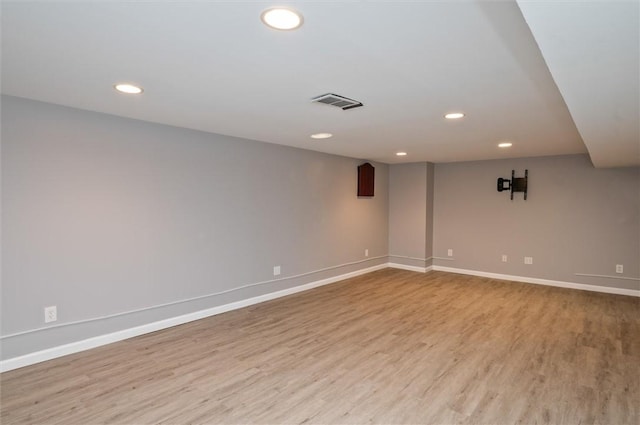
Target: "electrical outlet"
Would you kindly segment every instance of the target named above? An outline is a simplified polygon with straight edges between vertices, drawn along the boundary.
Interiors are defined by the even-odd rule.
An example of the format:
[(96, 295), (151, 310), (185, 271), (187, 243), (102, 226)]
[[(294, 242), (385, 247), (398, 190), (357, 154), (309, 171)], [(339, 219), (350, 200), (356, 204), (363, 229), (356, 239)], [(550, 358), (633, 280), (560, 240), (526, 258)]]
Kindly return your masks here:
[(531, 257), (524, 257), (524, 264), (528, 264), (529, 265), (533, 264), (533, 258)]
[(53, 322), (57, 320), (57, 307), (55, 306), (44, 307), (44, 319), (45, 323)]
[(365, 257), (368, 257), (369, 255), (369, 250), (367, 249), (366, 248), (364, 253)]
[(446, 254), (450, 257), (454, 256), (453, 255), (453, 249), (448, 249), (447, 253), (449, 254)]
[(507, 255), (503, 254), (502, 257), (502, 262), (507, 262), (508, 258)]
[(273, 269), (273, 275), (276, 276), (280, 275), (281, 273), (281, 266), (274, 266)]
[(624, 273), (623, 270), (623, 265), (621, 264), (617, 264), (615, 269), (616, 273), (620, 274)]

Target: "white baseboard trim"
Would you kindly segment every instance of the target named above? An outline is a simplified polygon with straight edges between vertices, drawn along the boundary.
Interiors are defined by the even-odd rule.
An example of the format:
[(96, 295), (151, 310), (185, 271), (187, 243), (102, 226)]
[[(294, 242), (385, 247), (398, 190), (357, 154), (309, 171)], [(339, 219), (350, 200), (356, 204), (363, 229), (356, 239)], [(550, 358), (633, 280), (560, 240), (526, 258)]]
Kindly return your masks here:
[(111, 333), (90, 338), (0, 361), (0, 372), (4, 372), (87, 350), (119, 341), (164, 329), (234, 310), (304, 291), (368, 273), (388, 267), (387, 262), (379, 265), (366, 268), (325, 279), (320, 280), (278, 291), (199, 311)]
[(485, 272), (473, 270), (462, 269), (440, 266), (433, 266), (433, 270), (461, 274), (497, 279), (506, 280), (550, 286), (598, 292), (621, 295), (640, 297), (640, 290), (627, 289), (569, 282), (551, 280), (536, 278)]
[(424, 267), (414, 266), (407, 265), (398, 263), (388, 263), (387, 265), (388, 267), (393, 268), (411, 271), (423, 273), (425, 273), (431, 270), (433, 266)]
[(141, 335), (172, 327), (219, 314), (304, 291), (368, 273), (388, 267), (424, 273), (432, 270), (528, 283), (566, 288), (640, 297), (640, 290), (626, 289), (534, 278), (438, 266), (420, 267), (394, 263), (385, 263), (352, 272), (278, 291), (223, 305), (123, 330), (55, 347), (0, 361), (0, 372), (4, 372), (87, 350)]

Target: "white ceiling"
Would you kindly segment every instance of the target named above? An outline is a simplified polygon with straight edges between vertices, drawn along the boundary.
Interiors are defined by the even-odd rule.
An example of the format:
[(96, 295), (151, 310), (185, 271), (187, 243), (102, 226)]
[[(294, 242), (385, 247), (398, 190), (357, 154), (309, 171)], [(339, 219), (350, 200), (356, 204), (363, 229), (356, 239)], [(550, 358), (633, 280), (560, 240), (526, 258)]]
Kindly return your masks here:
[[(601, 104), (588, 84), (556, 87), (552, 74), (563, 84), (563, 51), (546, 45), (557, 29), (554, 25), (531, 24), (544, 52), (551, 51), (544, 59), (516, 1), (433, 1), (363, 2), (309, 1), (285, 2), (304, 14), (304, 25), (294, 33), (271, 30), (260, 22), (261, 11), (280, 2), (248, 1), (225, 2), (2, 2), (2, 92), (6, 94), (160, 123), (388, 163), (425, 161), (442, 162), (581, 153), (587, 152), (582, 136), (596, 165), (628, 165), (627, 142), (618, 140), (616, 114), (597, 115), (573, 104)], [(364, 102), (364, 107), (346, 111), (310, 102), (311, 98), (331, 91)], [(112, 84), (122, 81), (138, 83), (146, 90), (141, 96), (126, 96), (113, 91)], [(463, 110), (468, 116), (455, 122), (443, 119), (444, 113)], [(637, 75), (616, 88), (634, 90), (637, 108)], [(556, 11), (539, 9), (531, 20), (543, 20)], [(314, 141), (309, 135), (329, 131), (334, 138)], [(618, 58), (629, 54), (626, 44), (611, 54)], [(515, 145), (509, 149), (498, 149), (496, 143), (509, 140)], [(604, 129), (600, 133), (583, 130), (581, 120), (588, 126)], [(584, 60), (581, 55), (571, 55), (571, 64)], [(395, 157), (397, 151), (408, 151), (406, 158)], [(586, 45), (584, 61), (592, 52)], [(562, 13), (570, 13), (570, 3)]]
[(535, 38), (582, 137), (595, 166), (602, 167), (640, 165), (640, 1), (547, 2), (524, 0), (517, 1)]

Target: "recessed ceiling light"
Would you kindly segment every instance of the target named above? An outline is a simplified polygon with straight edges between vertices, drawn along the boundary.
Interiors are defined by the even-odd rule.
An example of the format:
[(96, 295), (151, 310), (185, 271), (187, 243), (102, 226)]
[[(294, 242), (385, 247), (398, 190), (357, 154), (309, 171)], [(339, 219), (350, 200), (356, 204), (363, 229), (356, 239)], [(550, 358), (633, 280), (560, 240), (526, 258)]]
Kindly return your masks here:
[(457, 112), (458, 113), (449, 113), (445, 115), (445, 118), (448, 119), (459, 119), (465, 116), (465, 115), (466, 114)]
[(396, 155), (399, 156), (406, 156), (407, 154), (407, 152), (397, 152)]
[(511, 147), (512, 145), (512, 143), (510, 142), (503, 142), (498, 144), (498, 147), (503, 148)]
[(311, 138), (316, 139), (326, 139), (332, 137), (332, 134), (330, 133), (317, 133), (311, 135)]
[(264, 11), (261, 15), (261, 20), (269, 27), (280, 30), (294, 30), (301, 26), (303, 22), (303, 18), (300, 13), (290, 9), (282, 8), (272, 8)]
[(139, 94), (143, 92), (143, 88), (130, 84), (117, 84), (113, 86), (117, 91), (128, 94)]

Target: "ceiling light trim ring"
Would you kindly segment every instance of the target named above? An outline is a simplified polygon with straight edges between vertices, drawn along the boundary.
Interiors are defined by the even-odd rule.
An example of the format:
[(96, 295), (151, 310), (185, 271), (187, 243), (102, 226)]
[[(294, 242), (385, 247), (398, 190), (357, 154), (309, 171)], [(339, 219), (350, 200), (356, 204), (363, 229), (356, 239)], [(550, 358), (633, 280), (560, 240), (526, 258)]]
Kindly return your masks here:
[(331, 133), (323, 132), (321, 133), (316, 133), (311, 135), (310, 137), (314, 139), (327, 139), (332, 137), (334, 135)]
[[(296, 10), (285, 7), (272, 7), (263, 11), (260, 16), (261, 21), (270, 28), (280, 31), (292, 31), (298, 29), (303, 25), (304, 21), (303, 15)], [(278, 22), (277, 19), (293, 19), (292, 21)], [(280, 16), (275, 16), (276, 21), (273, 20), (274, 14), (276, 14), (280, 12)]]
[(144, 90), (143, 88), (134, 84), (128, 83), (117, 83), (113, 85), (113, 88), (120, 93), (127, 94), (141, 94), (145, 91)]

